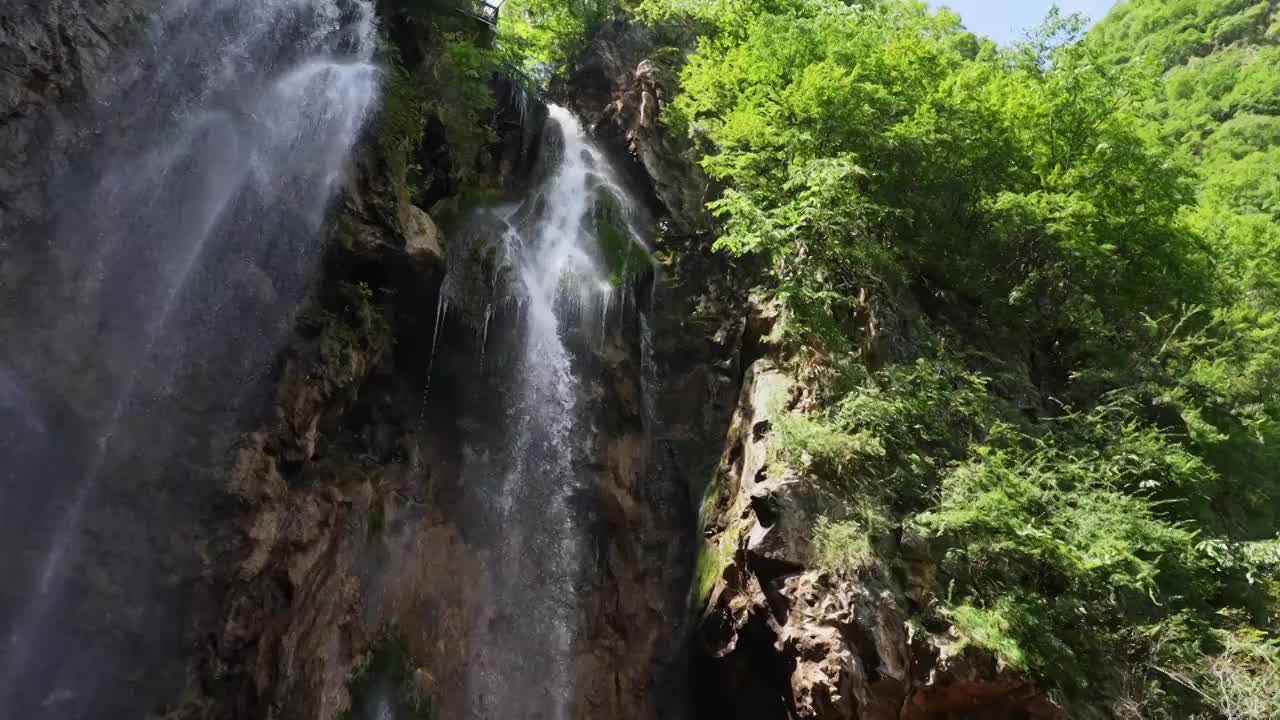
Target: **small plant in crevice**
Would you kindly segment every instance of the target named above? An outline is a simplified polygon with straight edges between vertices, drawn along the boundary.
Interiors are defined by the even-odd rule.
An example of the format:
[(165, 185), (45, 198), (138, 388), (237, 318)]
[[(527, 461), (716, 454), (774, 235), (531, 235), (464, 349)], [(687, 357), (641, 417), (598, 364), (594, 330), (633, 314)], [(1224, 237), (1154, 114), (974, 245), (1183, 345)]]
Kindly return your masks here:
[(383, 69), (382, 103), (376, 133), (377, 140), (396, 180), (407, 198), (413, 195), (423, 175), (423, 168), (413, 159), (414, 151), (424, 141), (431, 103), (421, 71), (408, 69), (402, 63), (399, 49), (384, 36), (379, 44), (379, 62)]
[(695, 612), (701, 611), (706, 605), (716, 585), (721, 579), (725, 570), (733, 561), (734, 545), (732, 538), (720, 537), (704, 539), (696, 559), (692, 607)]
[(317, 371), (334, 386), (344, 386), (362, 375), (389, 350), (394, 341), (383, 305), (377, 298), (373, 289), (363, 282), (344, 282), (339, 285), (337, 311), (326, 309), (311, 314), (311, 324), (319, 329), (319, 345), (321, 365)]
[(415, 664), (403, 631), (395, 622), (383, 625), (368, 647), (357, 659), (353, 667), (348, 685), (351, 698), (351, 707), (342, 720), (382, 720), (385, 716), (413, 720), (433, 720), (436, 716), (437, 696), (430, 686), (433, 682), (430, 674)]
[(601, 188), (596, 190), (594, 200), (588, 212), (589, 216), (584, 224), (591, 229), (596, 238), (611, 285), (618, 287), (624, 284), (628, 278), (643, 273), (653, 264), (644, 247), (633, 238), (625, 218), (625, 211), (620, 200), (609, 190)]
[[(377, 140), (391, 169), (398, 193), (408, 201), (427, 192), (433, 179), (451, 176), (450, 183), (464, 184), (472, 179), (476, 163), (485, 147), (496, 140), (493, 120), (497, 110), (494, 80), (505, 64), (502, 53), (488, 45), (488, 31), (480, 31), (451, 3), (421, 3), (407, 9), (423, 47), (408, 49), (405, 54), (387, 36), (383, 36), (378, 57), (384, 73), (382, 106), (376, 131)], [(404, 56), (419, 54), (425, 47), (427, 58), (407, 64)], [(424, 168), (429, 154), (433, 166)]]
[(824, 516), (819, 518), (814, 529), (813, 542), (819, 568), (832, 574), (864, 576), (871, 574), (883, 565), (883, 554), (877, 540), (890, 524), (882, 513), (870, 507), (861, 507), (851, 517), (835, 520)]

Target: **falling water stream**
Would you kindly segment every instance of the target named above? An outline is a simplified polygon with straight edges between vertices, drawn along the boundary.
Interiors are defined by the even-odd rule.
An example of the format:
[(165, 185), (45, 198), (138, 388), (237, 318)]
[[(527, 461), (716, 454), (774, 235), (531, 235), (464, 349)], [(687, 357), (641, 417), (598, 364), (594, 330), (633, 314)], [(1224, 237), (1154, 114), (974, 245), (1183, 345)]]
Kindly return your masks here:
[(31, 436), (0, 444), (0, 505), (5, 513), (3, 569), (9, 589), (0, 605), (0, 716), (27, 718), (134, 717), (159, 698), (146, 696), (180, 672), (174, 628), (182, 624), (180, 591), (170, 555), (189, 552), (178, 524), (198, 522), (200, 499), (217, 485), (193, 472), (247, 402), (247, 389), (264, 377), (313, 281), (324, 239), (323, 224), (347, 157), (377, 96), (378, 74), (371, 61), (376, 42), (373, 3), (367, 0), (170, 0), (150, 16), (145, 42), (121, 59), (121, 82), (96, 98), (78, 121), (103, 140), (50, 183), (62, 216), (55, 227), (31, 231), (27, 246), (46, 244), (56, 261), (40, 269), (18, 296), (30, 317), (14, 312), (1, 329), (14, 340), (0, 354), (0, 410), (23, 412), (32, 437), (52, 415), (61, 431), (57, 445), (41, 451)]
[[(474, 595), (483, 606), (473, 633), (467, 680), (467, 715), (474, 719), (513, 718), (564, 720), (575, 716), (580, 577), (592, 540), (576, 504), (591, 490), (583, 452), (591, 429), (583, 413), (582, 343), (606, 335), (610, 318), (622, 312), (629, 289), (618, 281), (645, 268), (614, 268), (598, 222), (602, 205), (625, 209), (617, 220), (625, 243), (644, 247), (626, 209), (634, 205), (601, 151), (589, 141), (576, 118), (565, 108), (551, 105), (542, 151), (542, 180), (520, 202), (480, 211), (478, 241), (496, 261), (492, 278), (476, 278), (463, 260), (452, 262), (442, 290), (437, 327), (453, 313), (478, 327), (481, 353), (488, 342), (489, 326), (500, 311), (514, 314), (514, 343), (507, 346), (505, 364), (508, 393), (504, 399), (506, 422), (497, 448), (490, 433), (469, 442), (461, 485), (484, 496), (476, 511), (492, 530), (486, 585)], [(459, 257), (476, 252), (476, 245), (460, 244)]]

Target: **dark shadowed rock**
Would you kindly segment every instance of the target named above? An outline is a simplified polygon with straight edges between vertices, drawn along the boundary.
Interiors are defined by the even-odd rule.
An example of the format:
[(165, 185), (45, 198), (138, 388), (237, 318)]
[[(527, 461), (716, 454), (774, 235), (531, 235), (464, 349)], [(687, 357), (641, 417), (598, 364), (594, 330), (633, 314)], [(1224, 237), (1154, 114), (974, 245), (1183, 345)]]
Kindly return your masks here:
[(693, 234), (709, 231), (712, 223), (704, 205), (715, 197), (715, 188), (693, 159), (689, 139), (676, 136), (659, 120), (664, 103), (669, 102), (677, 88), (663, 86), (656, 59), (662, 46), (653, 31), (633, 21), (621, 19), (608, 23), (593, 37), (586, 50), (574, 64), (558, 92), (564, 95), (572, 108), (584, 118), (592, 132), (619, 155), (631, 159), (633, 174), (648, 186), (656, 203), (663, 209), (673, 231), (677, 234)]

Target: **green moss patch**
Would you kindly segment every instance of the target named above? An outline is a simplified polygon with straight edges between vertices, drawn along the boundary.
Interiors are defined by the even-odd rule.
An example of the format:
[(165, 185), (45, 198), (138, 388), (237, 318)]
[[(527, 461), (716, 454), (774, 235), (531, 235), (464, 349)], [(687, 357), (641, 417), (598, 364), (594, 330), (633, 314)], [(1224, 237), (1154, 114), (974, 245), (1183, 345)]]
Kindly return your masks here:
[(430, 687), (433, 681), (429, 674), (415, 664), (402, 630), (394, 623), (383, 626), (370, 646), (356, 661), (349, 685), (352, 702), (351, 708), (344, 716), (344, 720), (375, 720), (385, 716), (389, 708), (393, 717), (414, 720), (431, 720), (436, 717), (437, 697)]
[(621, 286), (628, 278), (639, 274), (650, 267), (651, 262), (649, 255), (643, 246), (634, 239), (625, 220), (624, 209), (619, 198), (606, 188), (599, 188), (595, 192), (587, 223), (597, 241), (610, 283), (616, 287)]
[(696, 561), (694, 590), (695, 594), (695, 607), (700, 611), (705, 608), (710, 599), (716, 585), (721, 579), (726, 568), (733, 562), (734, 544), (728, 534), (722, 534), (712, 538), (704, 540)]

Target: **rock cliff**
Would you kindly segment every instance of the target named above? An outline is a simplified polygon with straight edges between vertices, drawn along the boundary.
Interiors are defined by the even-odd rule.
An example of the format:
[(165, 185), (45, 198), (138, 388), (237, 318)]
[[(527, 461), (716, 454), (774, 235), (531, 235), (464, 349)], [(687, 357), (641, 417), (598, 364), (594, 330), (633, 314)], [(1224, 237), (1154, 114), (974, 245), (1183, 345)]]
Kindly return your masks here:
[[(909, 537), (890, 538), (878, 551), (886, 570), (850, 578), (820, 568), (813, 538), (819, 517), (840, 517), (840, 503), (811, 480), (781, 468), (775, 457), (771, 420), (794, 409), (811, 391), (782, 368), (793, 349), (782, 346), (779, 310), (739, 293), (732, 298), (733, 341), (740, 349), (733, 365), (724, 365), (723, 392), (737, 395), (736, 407), (718, 468), (709, 473), (703, 466), (688, 475), (695, 497), (702, 497), (700, 526), (703, 537), (691, 590), (693, 625), (689, 648), (693, 717), (743, 720), (784, 718), (910, 720), (942, 717), (1059, 719), (1061, 712), (1038, 687), (1001, 669), (991, 657), (974, 651), (957, 652), (945, 626), (923, 620), (922, 609), (937, 592), (929, 549)], [(638, 177), (647, 178), (656, 203), (670, 220), (670, 235), (685, 235), (695, 246), (708, 247), (714, 227), (703, 206), (717, 191), (692, 160), (693, 140), (676, 136), (658, 120), (664, 103), (672, 97), (673, 61), (687, 50), (663, 46), (657, 32), (625, 19), (604, 25), (575, 64), (562, 90), (599, 136), (630, 159)], [(881, 326), (869, 319), (867, 358), (911, 357), (913, 329), (908, 317)], [(738, 258), (728, 265), (697, 270), (755, 278), (750, 259)], [(677, 343), (686, 342), (679, 332), (659, 333)]]
[(715, 197), (715, 187), (694, 161), (690, 141), (673, 133), (659, 121), (664, 106), (674, 95), (673, 52), (678, 59), (681, 48), (665, 47), (655, 31), (629, 19), (617, 19), (601, 27), (556, 90), (584, 119), (600, 140), (608, 144), (619, 157), (628, 158), (633, 175), (646, 187), (668, 223), (672, 234), (685, 235), (710, 232), (712, 224), (704, 205)]

